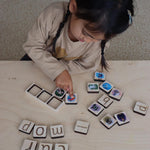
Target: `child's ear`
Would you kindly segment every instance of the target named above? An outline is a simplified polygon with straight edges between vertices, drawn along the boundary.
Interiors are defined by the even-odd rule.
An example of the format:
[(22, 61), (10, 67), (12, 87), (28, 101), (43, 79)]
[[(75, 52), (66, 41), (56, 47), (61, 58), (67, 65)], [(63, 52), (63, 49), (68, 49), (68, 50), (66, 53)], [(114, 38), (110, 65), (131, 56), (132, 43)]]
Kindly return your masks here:
[(77, 7), (76, 0), (70, 0), (69, 9), (69, 10), (71, 13), (75, 13), (77, 9)]

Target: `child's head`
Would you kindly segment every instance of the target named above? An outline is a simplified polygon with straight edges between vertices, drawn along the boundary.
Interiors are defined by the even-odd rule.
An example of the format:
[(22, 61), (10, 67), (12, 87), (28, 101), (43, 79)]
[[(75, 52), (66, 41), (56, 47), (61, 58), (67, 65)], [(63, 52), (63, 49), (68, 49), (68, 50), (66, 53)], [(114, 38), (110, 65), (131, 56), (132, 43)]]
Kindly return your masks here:
[(69, 7), (68, 5), (68, 10), (64, 19), (60, 24), (59, 28), (55, 37), (54, 38), (52, 43), (53, 47), (53, 52), (55, 52), (55, 45), (57, 40), (64, 25), (67, 20), (69, 15), (71, 14), (70, 20), (69, 31), (69, 37), (74, 41), (81, 40), (79, 41), (92, 42), (101, 41), (101, 49), (102, 53), (101, 65), (106, 69), (107, 69), (107, 65), (105, 61), (104, 54), (105, 43), (110, 39), (118, 34), (122, 33), (124, 31), (131, 25), (132, 21), (132, 17), (134, 14), (133, 0), (70, 0)]
[[(90, 40), (88, 39), (87, 38), (89, 34), (89, 38), (91, 37), (92, 42), (92, 38), (98, 40), (109, 40), (109, 39), (126, 30), (130, 25), (131, 19), (131, 15), (134, 15), (133, 5), (133, 1), (131, 0), (81, 0), (70, 0), (70, 2), (69, 9), (72, 14), (72, 17), (71, 17), (74, 22), (70, 24), (74, 27), (72, 27), (72, 30), (76, 28), (74, 23), (78, 22), (78, 25), (81, 29), (81, 33), (85, 39), (85, 41), (89, 42)], [(81, 23), (79, 23), (80, 20)]]

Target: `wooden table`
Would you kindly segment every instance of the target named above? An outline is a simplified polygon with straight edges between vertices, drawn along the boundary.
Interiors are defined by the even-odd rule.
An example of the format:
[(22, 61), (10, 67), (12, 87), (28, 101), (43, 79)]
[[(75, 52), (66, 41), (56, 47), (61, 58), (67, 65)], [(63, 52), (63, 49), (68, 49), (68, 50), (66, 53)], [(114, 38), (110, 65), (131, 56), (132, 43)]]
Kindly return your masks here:
[[(116, 87), (120, 88), (124, 93), (124, 94), (120, 102), (114, 100), (114, 102), (110, 107), (106, 109), (97, 117), (90, 113), (87, 109), (90, 104), (98, 99), (102, 95), (102, 91), (98, 94), (88, 94), (86, 90), (86, 86), (88, 82), (93, 81), (93, 72), (81, 74), (73, 75), (74, 90), (78, 95), (78, 105), (63, 105), (58, 112), (56, 112), (38, 103), (36, 103), (34, 99), (28, 97), (25, 90), (30, 84), (34, 82), (51, 93), (55, 87), (55, 84), (37, 68), (33, 62), (7, 61), (1, 61), (0, 64), (0, 150), (18, 150), (21, 148), (22, 144), (25, 139), (33, 139), (32, 132), (29, 136), (17, 130), (22, 120), (27, 119), (32, 121), (36, 124), (41, 124), (49, 126), (55, 124), (63, 124), (65, 131), (65, 138), (51, 139), (48, 131), (47, 139), (35, 139), (38, 143), (42, 142), (57, 143), (69, 143), (69, 150), (150, 150), (150, 116), (149, 109), (145, 117), (133, 112), (133, 108), (136, 101), (140, 101), (145, 103), (150, 107), (150, 61), (109, 61), (110, 67), (111, 67), (109, 72), (105, 72), (106, 76), (106, 80), (111, 82)], [(122, 126), (116, 125), (109, 130), (104, 127), (99, 121), (106, 113), (114, 114), (121, 111), (125, 111), (130, 119), (130, 123)], [(90, 125), (89, 131), (87, 135), (78, 134), (73, 131), (76, 120), (82, 120), (89, 121)]]

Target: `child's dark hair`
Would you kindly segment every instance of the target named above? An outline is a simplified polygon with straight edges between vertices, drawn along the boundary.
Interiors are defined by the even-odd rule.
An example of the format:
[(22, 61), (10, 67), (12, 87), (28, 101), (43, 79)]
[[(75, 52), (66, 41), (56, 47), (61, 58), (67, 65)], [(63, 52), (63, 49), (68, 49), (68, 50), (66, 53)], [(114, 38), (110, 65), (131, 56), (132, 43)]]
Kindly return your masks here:
[[(85, 0), (76, 0), (77, 6), (77, 10), (75, 14), (77, 18), (79, 18), (87, 21), (88, 22), (85, 26), (86, 29), (92, 33), (103, 33), (105, 38), (106, 39), (101, 41), (101, 66), (107, 70), (108, 66), (105, 60), (104, 55), (104, 50), (106, 42), (110, 39), (118, 34), (122, 33), (124, 31), (131, 25), (132, 21), (132, 17), (134, 14), (133, 0)], [(58, 38), (64, 25), (67, 21), (69, 14), (70, 16), (69, 7), (63, 21), (60, 24), (55, 37), (54, 38), (51, 44), (53, 48), (52, 49), (53, 52), (55, 52), (55, 45)]]

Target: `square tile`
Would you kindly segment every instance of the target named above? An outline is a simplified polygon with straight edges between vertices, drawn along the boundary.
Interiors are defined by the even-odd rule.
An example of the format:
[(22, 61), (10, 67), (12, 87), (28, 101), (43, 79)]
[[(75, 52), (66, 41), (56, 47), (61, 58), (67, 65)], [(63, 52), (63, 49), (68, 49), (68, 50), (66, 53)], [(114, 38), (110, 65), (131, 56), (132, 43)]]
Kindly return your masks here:
[(98, 103), (100, 104), (106, 108), (108, 108), (113, 102), (113, 101), (110, 97), (105, 94), (103, 94), (103, 96), (98, 99)]
[(78, 120), (78, 122), (77, 120), (75, 126), (74, 131), (79, 133), (86, 134), (88, 133), (89, 126), (89, 122), (83, 121)]
[(51, 138), (57, 138), (64, 137), (64, 129), (63, 125), (52, 125), (54, 126), (50, 126), (50, 134)]
[(34, 83), (30, 85), (26, 90), (26, 92), (33, 96), (37, 96), (42, 90), (42, 88), (37, 85)]
[[(59, 88), (56, 89), (53, 93), (54, 94), (52, 94), (41, 88), (35, 84), (33, 83), (26, 91), (28, 94), (35, 98), (36, 101), (42, 103), (40, 104), (44, 104), (44, 106), (48, 107), (55, 111), (59, 111), (58, 110), (62, 105), (65, 102), (61, 99), (60, 99), (61, 98), (63, 98), (65, 96), (66, 92), (67, 91), (61, 90), (59, 92)], [(57, 97), (55, 97), (54, 95), (56, 94)], [(60, 96), (59, 94), (60, 92)], [(58, 97), (59, 97), (61, 97), (59, 98)]]
[(97, 116), (104, 110), (104, 107), (97, 103), (98, 102), (93, 102), (95, 103), (92, 103), (88, 109), (90, 112)]
[(136, 102), (135, 107), (134, 105), (134, 110), (133, 111), (142, 115), (146, 115), (148, 108), (149, 107), (145, 104), (141, 102)]
[(53, 144), (49, 143), (40, 143), (39, 146), (38, 150), (52, 150)]
[(65, 103), (68, 104), (77, 104), (77, 94), (73, 94), (73, 97), (69, 97), (71, 96), (67, 93), (65, 97)]
[(53, 150), (69, 150), (69, 148), (68, 144), (55, 144), (55, 149)]
[(113, 86), (112, 84), (106, 81), (104, 82), (100, 85), (100, 89), (106, 92), (107, 93), (108, 93), (112, 90)]
[(118, 89), (114, 88), (113, 88), (110, 93), (109, 95), (110, 97), (115, 99), (119, 101), (123, 95), (122, 91)]
[(123, 125), (127, 123), (129, 123), (129, 119), (126, 114), (125, 112), (122, 112), (114, 114), (114, 116), (117, 121), (118, 125)]
[(48, 106), (52, 109), (56, 111), (62, 106), (64, 102), (60, 99), (56, 97), (52, 97), (47, 103)]
[(23, 120), (20, 125), (19, 127), (19, 131), (29, 134), (30, 134), (35, 124), (32, 122), (28, 120)]
[(116, 124), (117, 121), (113, 118), (114, 117), (109, 114), (108, 114), (104, 116), (100, 121), (105, 127), (109, 129)]
[(36, 138), (46, 138), (47, 134), (47, 126), (41, 125), (35, 125), (33, 132), (33, 137)]
[(36, 150), (37, 142), (38, 141), (36, 141), (25, 139), (21, 148), (21, 150)]
[(46, 91), (47, 90), (42, 90), (37, 96), (37, 98), (43, 102), (45, 102), (49, 100), (51, 97), (52, 99), (52, 94)]
[(87, 88), (87, 92), (90, 93), (99, 93), (99, 84), (97, 83), (88, 83)]
[(66, 93), (66, 91), (60, 88), (56, 88), (53, 92), (52, 94), (56, 97), (60, 99), (63, 99)]
[(105, 81), (105, 74), (101, 72), (96, 71), (94, 74), (94, 80), (97, 81)]

